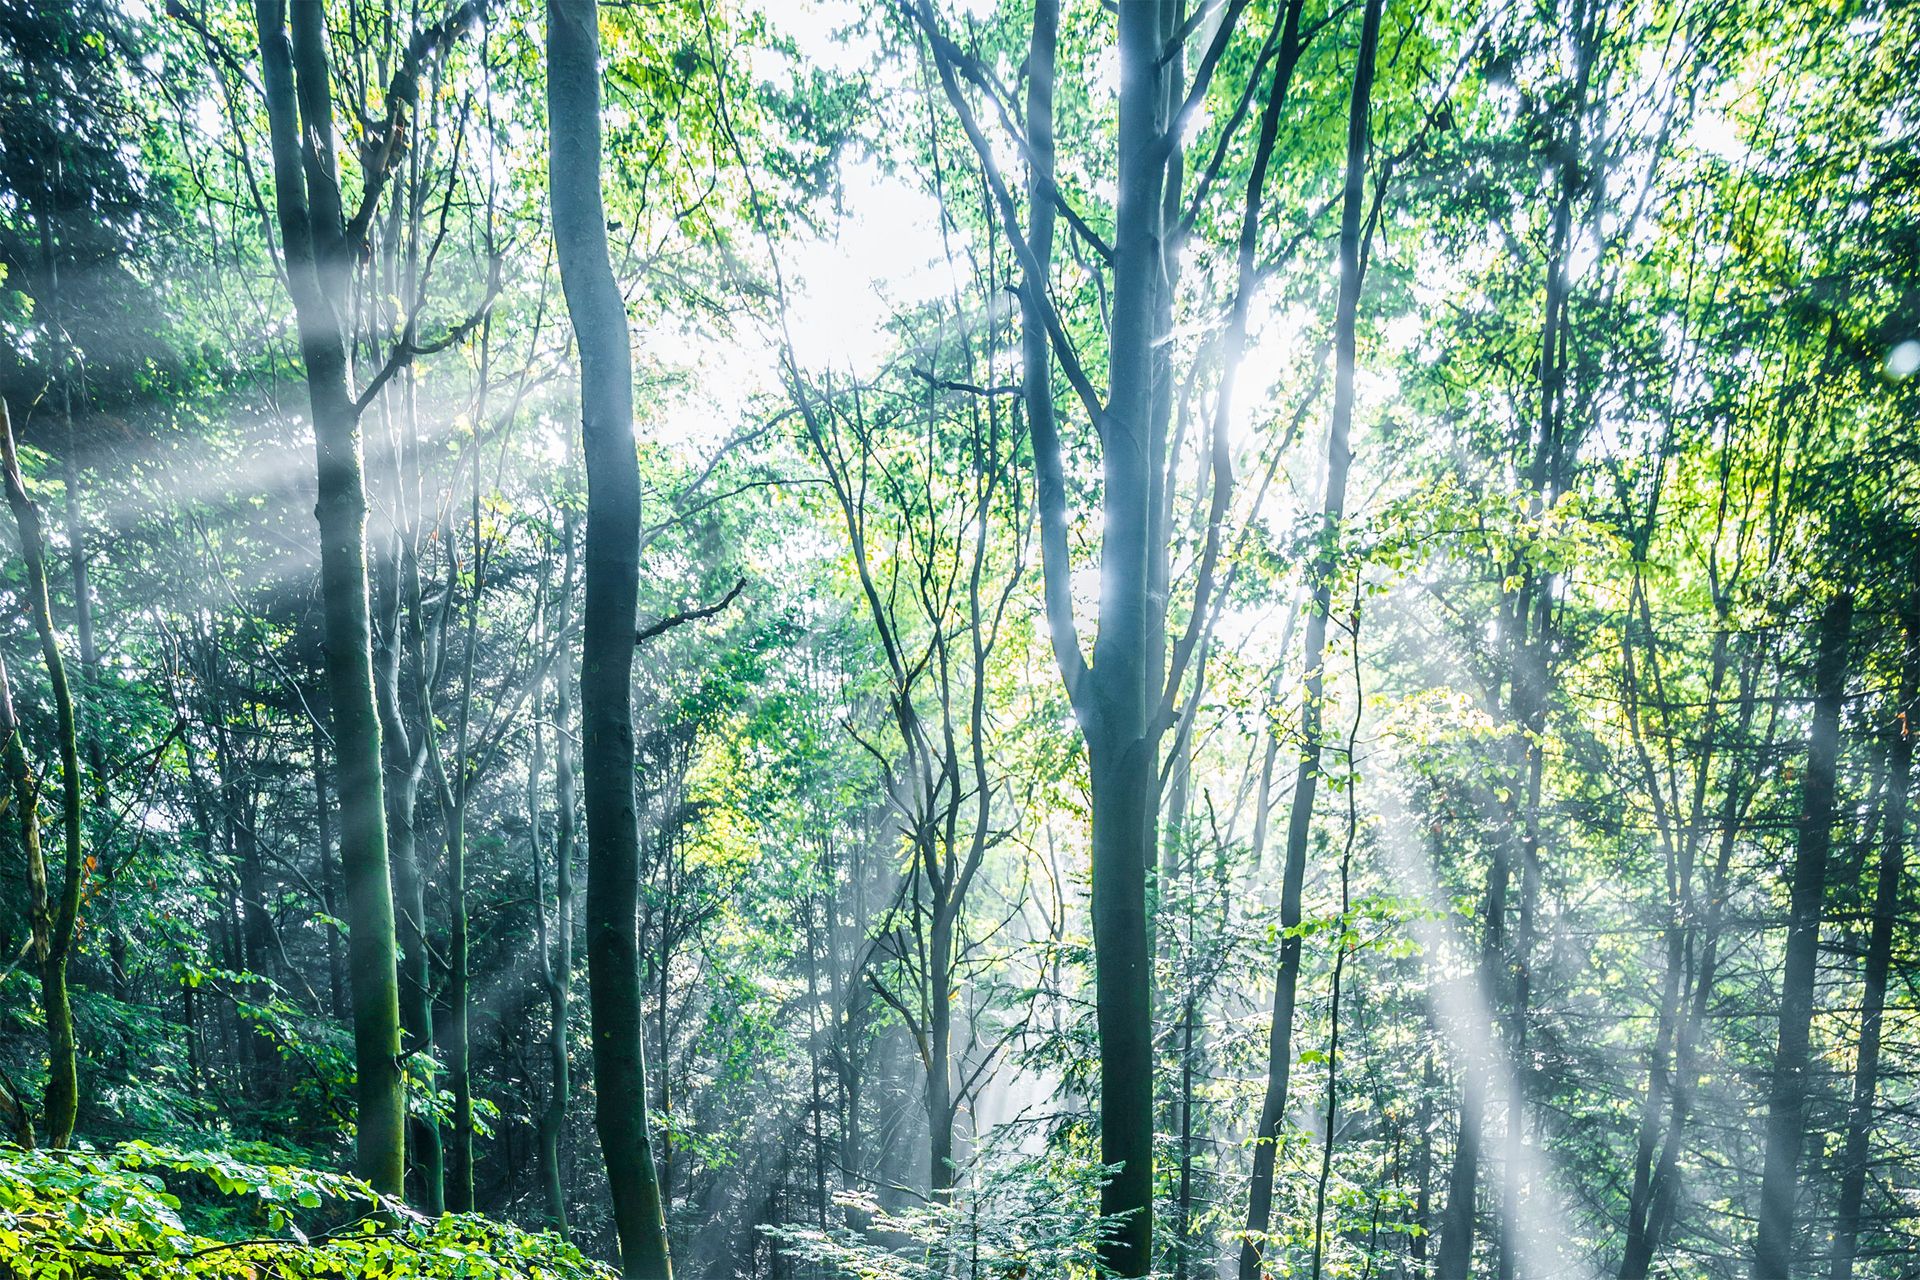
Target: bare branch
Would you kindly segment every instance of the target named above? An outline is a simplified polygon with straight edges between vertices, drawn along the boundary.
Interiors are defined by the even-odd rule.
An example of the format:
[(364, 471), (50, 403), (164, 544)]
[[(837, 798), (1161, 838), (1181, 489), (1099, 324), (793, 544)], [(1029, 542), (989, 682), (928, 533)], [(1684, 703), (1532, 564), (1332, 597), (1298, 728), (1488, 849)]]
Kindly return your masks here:
[(726, 609), (743, 590), (748, 580), (742, 576), (718, 602), (666, 616), (638, 630), (635, 639), (636, 645), (642, 644), (680, 625), (712, 617)]

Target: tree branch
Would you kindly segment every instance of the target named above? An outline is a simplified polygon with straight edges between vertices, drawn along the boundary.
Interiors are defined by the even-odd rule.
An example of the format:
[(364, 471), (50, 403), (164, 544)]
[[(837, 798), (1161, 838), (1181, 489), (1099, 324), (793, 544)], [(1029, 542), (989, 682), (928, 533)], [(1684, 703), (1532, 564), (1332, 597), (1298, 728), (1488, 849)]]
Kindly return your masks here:
[(636, 647), (680, 625), (712, 617), (726, 609), (743, 590), (748, 580), (742, 576), (718, 602), (666, 616), (638, 630), (635, 637)]

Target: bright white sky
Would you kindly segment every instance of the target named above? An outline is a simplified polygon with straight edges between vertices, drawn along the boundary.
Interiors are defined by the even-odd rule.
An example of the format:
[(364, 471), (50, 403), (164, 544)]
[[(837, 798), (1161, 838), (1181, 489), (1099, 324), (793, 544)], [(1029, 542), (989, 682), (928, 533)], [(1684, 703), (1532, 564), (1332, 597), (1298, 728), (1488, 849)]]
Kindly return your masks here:
[[(872, 373), (889, 349), (884, 320), (898, 308), (929, 300), (947, 287), (936, 202), (910, 179), (889, 173), (866, 156), (843, 156), (841, 209), (825, 233), (780, 244), (798, 358), (808, 369)], [(777, 336), (741, 333), (737, 342), (715, 344), (703, 336), (661, 327), (644, 338), (658, 355), (695, 370), (695, 388), (666, 408), (661, 434), (675, 441), (718, 441), (742, 420), (755, 396), (777, 389)], [(861, 0), (759, 0), (771, 30), (792, 39), (799, 57), (759, 49), (753, 53), (752, 70), (760, 81), (789, 82), (806, 66), (851, 74), (874, 62), (879, 43), (859, 26)], [(991, 8), (991, 0), (971, 0), (978, 8)]]
[[(896, 307), (929, 301), (946, 287), (937, 204), (927, 191), (865, 158), (847, 156), (842, 171), (842, 213), (829, 234), (784, 247), (783, 265), (790, 275), (798, 356), (810, 368), (844, 367), (868, 373), (886, 352), (883, 320)], [(771, 29), (793, 40), (802, 65), (850, 74), (873, 64), (880, 51), (877, 39), (859, 21), (864, 5), (858, 0), (762, 0)], [(755, 73), (768, 81), (791, 76), (799, 69), (782, 55), (756, 58)], [(889, 63), (880, 74), (905, 81), (906, 70)], [(992, 9), (992, 0), (973, 0), (966, 6), (981, 14)]]

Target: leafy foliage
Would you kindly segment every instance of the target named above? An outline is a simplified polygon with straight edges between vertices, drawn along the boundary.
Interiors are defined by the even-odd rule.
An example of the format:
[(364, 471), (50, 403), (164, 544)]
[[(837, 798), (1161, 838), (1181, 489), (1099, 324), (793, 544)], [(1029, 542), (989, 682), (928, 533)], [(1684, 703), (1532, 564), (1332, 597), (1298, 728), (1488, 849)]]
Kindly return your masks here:
[(208, 1280), (250, 1280), (263, 1274), (285, 1277), (390, 1277), (394, 1280), (511, 1276), (534, 1280), (595, 1280), (612, 1274), (557, 1238), (458, 1214), (429, 1221), (349, 1177), (286, 1164), (257, 1162), (229, 1152), (190, 1152), (134, 1141), (109, 1151), (38, 1151), (0, 1146), (0, 1271), (19, 1280), (74, 1280), (78, 1277), (204, 1277)]

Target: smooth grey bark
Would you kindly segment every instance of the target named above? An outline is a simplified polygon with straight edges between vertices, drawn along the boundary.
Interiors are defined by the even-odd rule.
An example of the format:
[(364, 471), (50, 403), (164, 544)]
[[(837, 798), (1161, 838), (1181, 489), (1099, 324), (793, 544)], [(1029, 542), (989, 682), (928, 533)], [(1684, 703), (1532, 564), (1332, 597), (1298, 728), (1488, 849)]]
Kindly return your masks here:
[(1153, 1136), (1152, 956), (1146, 903), (1158, 807), (1157, 748), (1149, 696), (1148, 635), (1153, 481), (1152, 426), (1154, 339), (1165, 163), (1160, 155), (1162, 24), (1159, 3), (1122, 5), (1118, 14), (1120, 81), (1112, 323), (1108, 340), (1109, 381), (1102, 435), (1102, 534), (1098, 629), (1083, 702), (1092, 799), (1092, 925), (1100, 1067), (1101, 1161), (1116, 1170), (1101, 1191), (1101, 1214), (1114, 1225), (1100, 1252), (1103, 1264), (1117, 1276), (1146, 1276), (1152, 1264)]
[[(412, 1064), (417, 1089), (430, 1097), (438, 1093), (438, 1072), (430, 1065), (435, 1055), (434, 985), (427, 927), (425, 876), (420, 859), (416, 817), (420, 777), (417, 759), (401, 740), (388, 750), (386, 806), (398, 920), (398, 967), (400, 1011), (406, 1056), (424, 1055)], [(415, 1186), (416, 1207), (431, 1217), (445, 1212), (445, 1177), (444, 1148), (439, 1125), (430, 1109), (408, 1115), (409, 1161)]]
[[(477, 456), (471, 472), (470, 515), (472, 578), (460, 680), (455, 745), (450, 769), (442, 754), (430, 707), (422, 723), (443, 813), (447, 865), (449, 929), (447, 964), (449, 972), (447, 1014), (441, 1036), (453, 1095), (452, 1133), (446, 1161), (446, 1205), (453, 1213), (474, 1211), (473, 1148), (474, 1122), (469, 1025), (471, 976), (466, 864), (466, 819), (473, 780), (469, 751), (472, 697), (484, 568), (480, 514), (480, 468)], [(483, 398), (475, 419), (485, 420), (484, 391), (488, 375), (487, 350), (483, 336), (480, 376)]]
[[(388, 835), (398, 931), (398, 971), (403, 1050), (416, 1092), (437, 1102), (439, 1074), (436, 1061), (436, 994), (427, 913), (427, 869), (419, 846), (419, 795), (429, 759), (426, 719), (431, 715), (430, 693), (443, 649), (444, 609), (430, 618), (424, 606), (419, 561), (421, 533), (415, 512), (420, 474), (416, 383), (410, 371), (402, 374), (402, 436), (393, 452), (396, 515), (379, 568), (383, 624), (376, 634), (375, 690), (381, 725)], [(416, 1208), (433, 1217), (446, 1212), (445, 1148), (440, 1125), (431, 1108), (410, 1109), (408, 1164)]]

